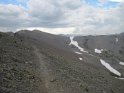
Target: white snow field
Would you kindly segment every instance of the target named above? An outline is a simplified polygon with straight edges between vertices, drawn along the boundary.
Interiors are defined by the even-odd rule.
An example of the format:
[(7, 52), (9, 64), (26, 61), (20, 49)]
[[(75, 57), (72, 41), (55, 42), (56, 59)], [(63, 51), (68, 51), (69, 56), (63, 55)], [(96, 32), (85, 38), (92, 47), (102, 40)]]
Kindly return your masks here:
[(103, 49), (98, 50), (100, 49), (94, 49), (94, 52), (99, 54), (102, 53)]
[(117, 43), (119, 40), (118, 38), (115, 39)]
[(69, 45), (74, 45), (76, 47), (82, 52), (88, 53), (88, 51), (86, 51), (81, 47), (78, 45), (78, 42), (73, 40), (74, 39), (73, 35), (71, 38), (70, 36), (70, 41), (71, 41)]
[(124, 80), (124, 78), (122, 78), (114, 77), (117, 79)]
[(81, 55), (83, 53), (75, 51), (74, 50), (75, 53)]
[(101, 64), (106, 67), (109, 71), (118, 76), (121, 76), (121, 73), (117, 71), (117, 70), (110, 66), (110, 64), (109, 64), (103, 60), (101, 58), (100, 60)]
[(79, 58), (79, 60), (84, 60), (81, 58)]
[(124, 62), (120, 62), (119, 64), (122, 65), (124, 65)]

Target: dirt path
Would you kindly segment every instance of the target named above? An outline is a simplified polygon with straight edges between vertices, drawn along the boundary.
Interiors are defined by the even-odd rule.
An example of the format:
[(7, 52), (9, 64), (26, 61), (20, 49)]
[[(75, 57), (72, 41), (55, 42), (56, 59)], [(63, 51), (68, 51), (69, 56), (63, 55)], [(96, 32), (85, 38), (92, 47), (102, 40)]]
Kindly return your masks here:
[(39, 49), (35, 46), (34, 47), (34, 52), (37, 57), (40, 64), (40, 70), (41, 76), (43, 83), (41, 86), (42, 88), (42, 92), (40, 93), (58, 93), (56, 88), (56, 84), (52, 81), (54, 79), (52, 74), (50, 73), (50, 69), (48, 69), (47, 65), (46, 67), (47, 61), (45, 60), (45, 56), (40, 53)]

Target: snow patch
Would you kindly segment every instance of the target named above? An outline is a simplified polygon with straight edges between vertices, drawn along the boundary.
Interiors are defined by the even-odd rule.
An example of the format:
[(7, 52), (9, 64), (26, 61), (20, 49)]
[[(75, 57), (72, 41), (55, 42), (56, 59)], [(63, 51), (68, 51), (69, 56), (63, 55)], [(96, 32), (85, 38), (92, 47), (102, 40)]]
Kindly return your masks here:
[(120, 62), (119, 64), (122, 65), (124, 65), (124, 62)]
[(75, 51), (75, 53), (81, 55), (83, 53)]
[(81, 47), (79, 46), (78, 42), (73, 40), (74, 38), (75, 37), (70, 37), (71, 42), (70, 43), (69, 45), (74, 45), (76, 47), (82, 52), (88, 53), (88, 51), (86, 51)]
[(120, 41), (118, 40), (120, 39), (116, 38), (116, 42)]
[(88, 54), (91, 56), (96, 57), (92, 54)]
[(81, 58), (79, 58), (79, 60), (84, 60)]
[(124, 78), (122, 78), (114, 77), (118, 79), (124, 80)]
[(105, 66), (109, 71), (118, 76), (121, 76), (121, 73), (117, 71), (117, 70), (110, 66), (110, 64), (109, 64), (103, 60), (101, 58), (100, 60), (101, 64)]
[(100, 49), (94, 49), (94, 52), (99, 54), (102, 53), (103, 49), (99, 50)]

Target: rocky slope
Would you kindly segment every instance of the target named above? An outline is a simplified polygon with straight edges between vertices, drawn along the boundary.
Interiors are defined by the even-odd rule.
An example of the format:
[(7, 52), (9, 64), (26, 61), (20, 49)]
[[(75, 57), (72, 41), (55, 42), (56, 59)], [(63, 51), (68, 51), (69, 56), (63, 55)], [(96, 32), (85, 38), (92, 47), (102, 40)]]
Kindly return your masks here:
[(39, 70), (38, 62), (35, 55), (34, 54), (34, 50), (32, 46), (30, 46), (30, 44), (14, 36), (13, 34), (9, 35), (5, 33), (0, 33), (0, 93), (39, 93), (43, 92), (41, 90), (42, 82), (40, 77), (39, 74), (40, 73)]
[[(0, 72), (1, 76), (0, 91), (3, 93), (124, 93), (124, 82), (123, 78), (124, 74), (124, 66), (119, 64), (119, 61), (123, 63), (124, 59), (124, 51), (123, 49), (124, 45), (124, 41), (123, 34), (116, 35), (102, 36), (81, 36), (73, 37), (58, 35), (54, 35), (46, 33), (39, 31), (28, 31), (24, 30), (18, 32), (14, 34), (10, 34), (0, 33), (0, 52), (1, 50), (0, 64), (1, 68)], [(109, 65), (103, 65), (107, 63)]]

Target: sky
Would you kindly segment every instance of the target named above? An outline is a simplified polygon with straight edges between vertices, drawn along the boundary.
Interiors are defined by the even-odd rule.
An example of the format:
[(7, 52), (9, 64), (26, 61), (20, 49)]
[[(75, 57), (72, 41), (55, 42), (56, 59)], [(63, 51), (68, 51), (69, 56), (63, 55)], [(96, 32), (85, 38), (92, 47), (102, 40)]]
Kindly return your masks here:
[(55, 34), (80, 34), (84, 35), (95, 34), (93, 35), (102, 34), (112, 34), (124, 32), (124, 5), (124, 0), (0, 0), (0, 31), (4, 32), (8, 31), (12, 31), (14, 32), (20, 29), (28, 29), (32, 30), (37, 28), (38, 29), (47, 32)]

